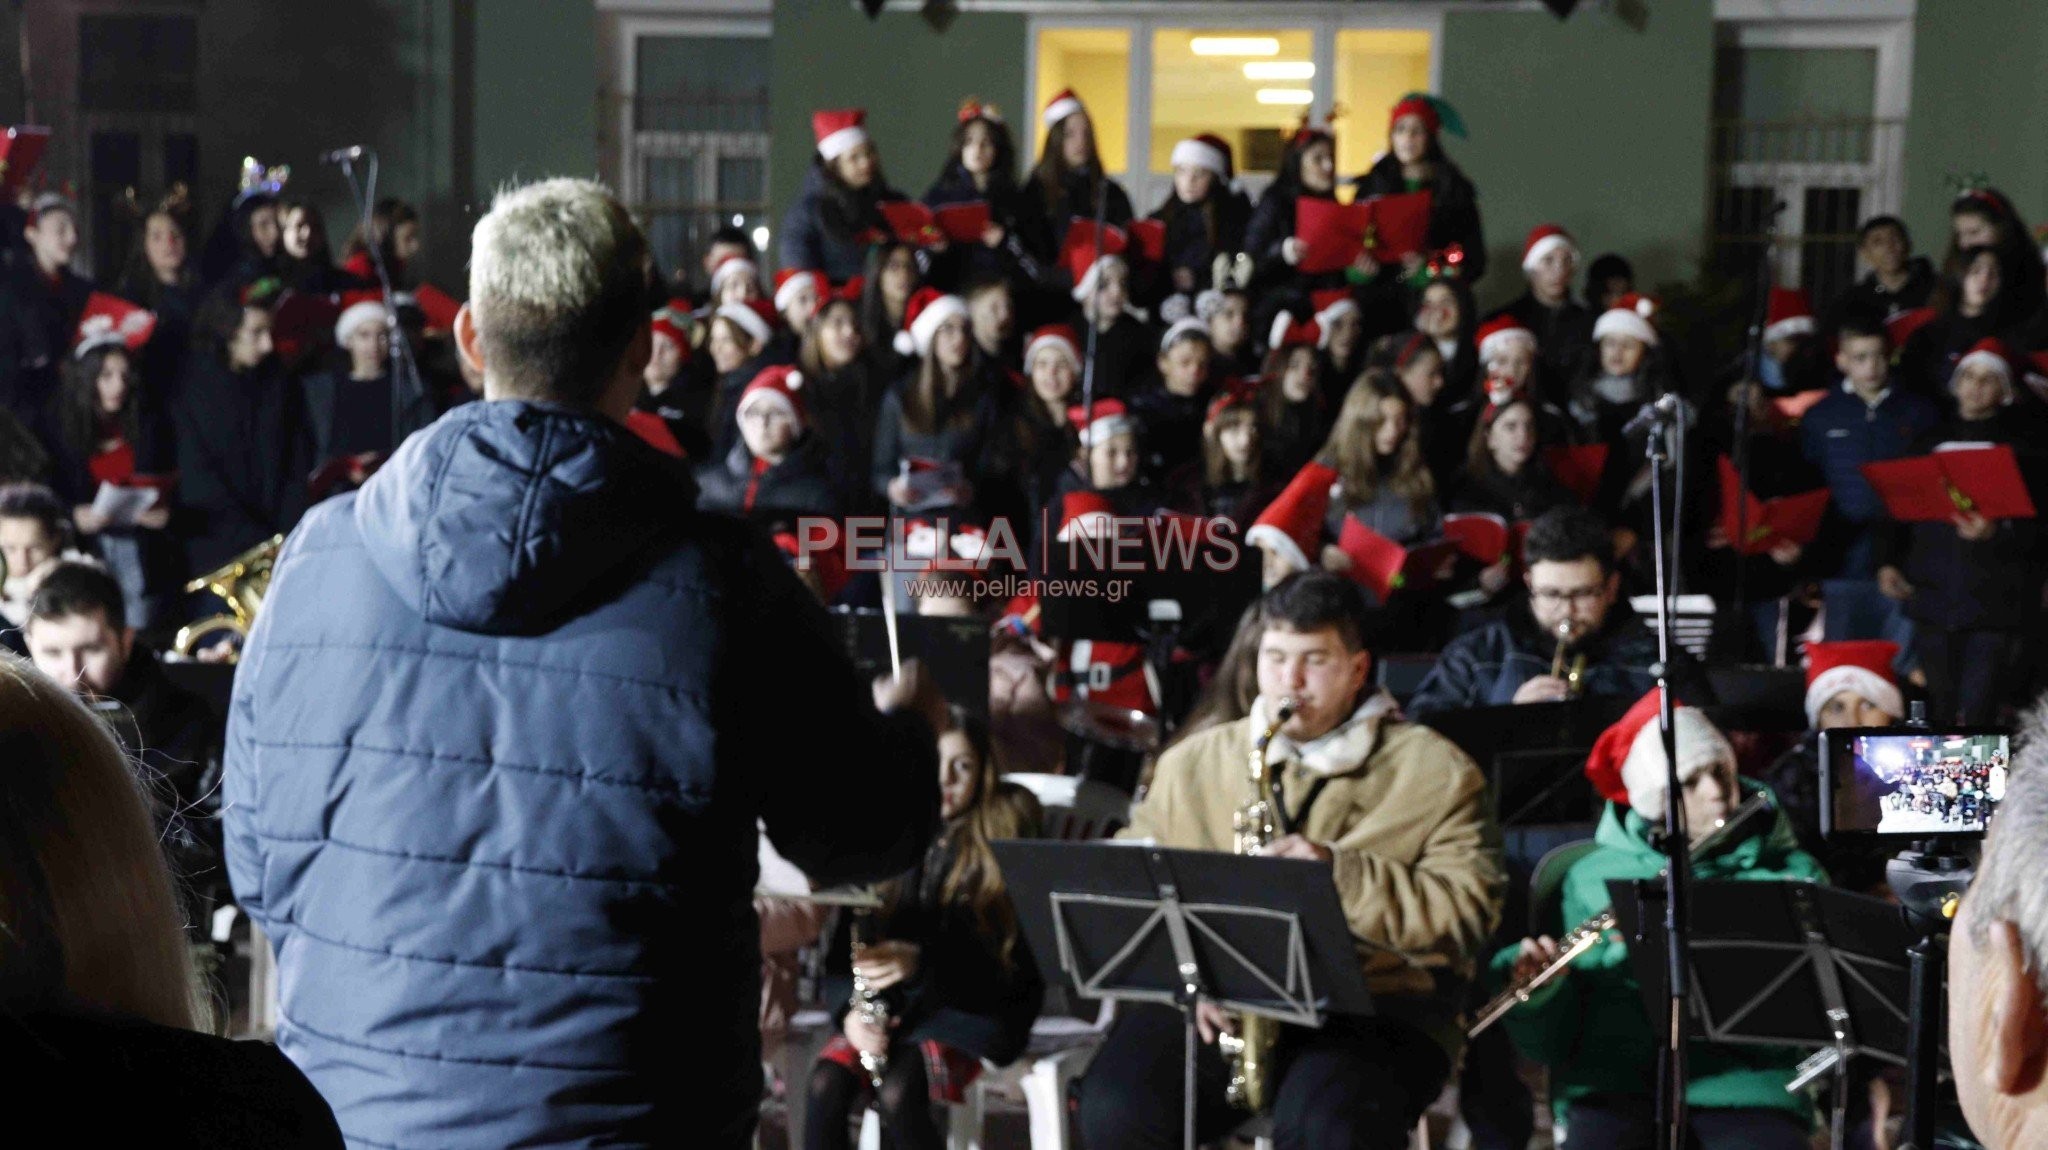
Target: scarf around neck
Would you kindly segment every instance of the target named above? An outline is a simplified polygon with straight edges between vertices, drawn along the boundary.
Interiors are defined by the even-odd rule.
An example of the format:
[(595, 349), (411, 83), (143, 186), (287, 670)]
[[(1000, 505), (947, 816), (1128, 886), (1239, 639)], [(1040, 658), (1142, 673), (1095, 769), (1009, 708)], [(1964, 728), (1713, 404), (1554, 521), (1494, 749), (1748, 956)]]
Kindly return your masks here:
[[(1381, 723), (1398, 716), (1398, 706), (1392, 696), (1383, 690), (1371, 691), (1349, 717), (1326, 733), (1300, 744), (1283, 734), (1276, 734), (1267, 749), (1273, 762), (1297, 761), (1315, 775), (1332, 776), (1360, 769), (1377, 740)], [(1270, 706), (1262, 693), (1253, 703), (1250, 711), (1249, 738), (1254, 740), (1270, 724)]]

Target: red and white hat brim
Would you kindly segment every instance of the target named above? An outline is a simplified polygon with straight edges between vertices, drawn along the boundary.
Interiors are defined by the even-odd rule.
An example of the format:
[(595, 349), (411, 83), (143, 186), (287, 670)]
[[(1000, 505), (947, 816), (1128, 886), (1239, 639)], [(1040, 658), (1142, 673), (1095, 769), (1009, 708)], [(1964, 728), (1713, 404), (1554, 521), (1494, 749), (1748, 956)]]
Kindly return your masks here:
[(1596, 343), (1609, 336), (1626, 336), (1637, 340), (1646, 346), (1653, 347), (1658, 345), (1659, 339), (1656, 331), (1649, 321), (1633, 310), (1615, 308), (1604, 312), (1594, 324), (1593, 337)]
[(1844, 664), (1829, 668), (1814, 678), (1806, 691), (1804, 705), (1809, 724), (1817, 726), (1821, 708), (1833, 697), (1846, 691), (1854, 693), (1894, 718), (1904, 718), (1905, 706), (1901, 691), (1895, 684), (1867, 667)]
[(1246, 546), (1261, 547), (1280, 553), (1297, 571), (1309, 570), (1312, 566), (1301, 546), (1288, 534), (1272, 524), (1255, 524), (1245, 535)]
[(1568, 250), (1576, 257), (1577, 251), (1575, 243), (1564, 233), (1554, 233), (1545, 236), (1529, 246), (1525, 252), (1521, 266), (1524, 271), (1531, 271), (1550, 253), (1561, 248)]
[(1765, 341), (1769, 342), (1801, 335), (1811, 335), (1815, 330), (1815, 324), (1812, 316), (1792, 316), (1768, 325), (1763, 333)]
[(1478, 358), (1482, 365), (1489, 363), (1496, 356), (1504, 353), (1511, 344), (1524, 343), (1533, 351), (1537, 349), (1538, 344), (1534, 334), (1525, 328), (1516, 327), (1494, 332), (1485, 337), (1478, 345)]
[(1170, 156), (1170, 166), (1177, 167), (1184, 165), (1208, 170), (1219, 179), (1229, 179), (1227, 160), (1222, 151), (1203, 141), (1190, 138), (1175, 143)]
[(1070, 116), (1083, 110), (1082, 102), (1077, 96), (1067, 95), (1054, 100), (1046, 106), (1042, 115), (1043, 123), (1047, 128), (1051, 128)]
[(833, 161), (867, 142), (870, 137), (864, 127), (856, 125), (838, 129), (820, 140), (816, 149), (823, 160), (829, 162)]
[(728, 280), (735, 275), (744, 273), (754, 275), (758, 282), (759, 274), (758, 266), (751, 260), (736, 256), (722, 261), (713, 271), (710, 278), (710, 292), (714, 297), (719, 294)]
[(1058, 542), (1067, 542), (1076, 534), (1086, 537), (1096, 537), (1110, 532), (1114, 526), (1113, 516), (1107, 511), (1092, 510), (1075, 515), (1061, 524), (1056, 536)]
[(803, 416), (787, 394), (779, 389), (771, 387), (762, 387), (745, 393), (735, 410), (735, 418), (743, 417), (752, 408), (764, 402), (778, 404), (785, 415), (798, 424), (803, 424)]
[(921, 358), (929, 354), (933, 340), (939, 327), (952, 318), (967, 318), (968, 311), (964, 301), (954, 295), (945, 295), (931, 301), (917, 316), (906, 331), (899, 333), (892, 342), (899, 354)]
[(338, 344), (345, 344), (356, 327), (364, 323), (384, 324), (386, 315), (385, 308), (380, 301), (366, 300), (351, 305), (338, 316), (335, 325), (335, 339)]
[(812, 284), (816, 295), (822, 298), (827, 288), (821, 276), (811, 270), (792, 274), (776, 291), (773, 300), (777, 312), (787, 310), (797, 291), (806, 283)]
[[(1668, 782), (1661, 728), (1654, 720), (1639, 729), (1620, 768), (1621, 780), (1627, 791), (1630, 806), (1645, 819), (1655, 822), (1663, 817)], [(1682, 706), (1673, 712), (1679, 782), (1683, 784), (1708, 766), (1723, 762), (1735, 765), (1735, 752), (1727, 739), (1698, 709)]]
[(1031, 370), (1036, 361), (1036, 356), (1042, 351), (1052, 351), (1057, 353), (1077, 372), (1082, 366), (1078, 349), (1066, 338), (1058, 336), (1042, 336), (1032, 340), (1027, 344), (1022, 361), (1027, 373)]
[(772, 331), (768, 323), (756, 311), (744, 304), (726, 304), (717, 308), (715, 314), (734, 323), (749, 335), (757, 345), (764, 344), (772, 337)]
[(1134, 433), (1137, 429), (1136, 421), (1128, 414), (1112, 414), (1098, 417), (1081, 429), (1077, 437), (1082, 447), (1092, 447), (1124, 434)]

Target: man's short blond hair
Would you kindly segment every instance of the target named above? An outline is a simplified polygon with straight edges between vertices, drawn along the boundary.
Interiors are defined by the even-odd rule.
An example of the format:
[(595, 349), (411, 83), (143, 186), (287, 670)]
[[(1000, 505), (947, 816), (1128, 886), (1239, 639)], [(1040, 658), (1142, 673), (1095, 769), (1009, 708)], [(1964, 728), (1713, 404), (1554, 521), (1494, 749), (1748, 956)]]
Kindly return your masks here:
[(501, 190), (473, 230), (470, 272), (470, 303), (492, 392), (507, 396), (582, 405), (597, 402), (640, 328), (649, 322), (646, 238), (636, 223), (605, 186), (590, 180), (555, 178)]
[(2048, 993), (2048, 885), (2040, 877), (2048, 862), (2048, 701), (2043, 701), (2024, 716), (2014, 736), (2015, 750), (2009, 757), (2005, 789), (1994, 814), (1968, 896), (1964, 925), (1979, 946), (1985, 946), (1990, 922), (2002, 919), (2014, 924), (2026, 951), (2034, 979)]

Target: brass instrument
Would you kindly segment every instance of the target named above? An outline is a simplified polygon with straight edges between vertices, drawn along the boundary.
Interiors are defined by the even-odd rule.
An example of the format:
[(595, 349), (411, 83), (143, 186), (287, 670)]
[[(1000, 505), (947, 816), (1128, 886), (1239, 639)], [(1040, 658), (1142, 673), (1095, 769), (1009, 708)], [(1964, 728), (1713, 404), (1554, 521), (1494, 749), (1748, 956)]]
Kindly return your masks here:
[[(1579, 924), (1559, 940), (1559, 955), (1539, 971), (1521, 982), (1513, 982), (1481, 1008), (1467, 1032), (1468, 1039), (1475, 1037), (1516, 1007), (1528, 1001), (1535, 992), (1565, 970), (1572, 961), (1589, 950), (1616, 926), (1611, 908)], [(1747, 800), (1732, 814), (1718, 822), (1714, 830), (1691, 847), (1687, 857), (1696, 864), (1732, 839), (1745, 823), (1760, 812), (1773, 809), (1769, 795), (1758, 793)]]
[[(1278, 837), (1283, 815), (1267, 761), (1267, 746), (1290, 719), (1298, 707), (1292, 698), (1280, 699), (1271, 721), (1251, 746), (1248, 766), (1254, 796), (1233, 814), (1234, 854), (1255, 855)], [(1273, 1019), (1247, 1014), (1238, 1020), (1238, 1033), (1218, 1035), (1218, 1049), (1228, 1063), (1230, 1074), (1225, 1097), (1231, 1105), (1257, 1113), (1268, 1103), (1272, 1050), (1278, 1035), (1278, 1023)]]
[(1565, 699), (1577, 699), (1582, 691), (1586, 657), (1583, 651), (1573, 653), (1568, 665), (1566, 661), (1567, 650), (1575, 635), (1576, 628), (1570, 619), (1560, 620), (1554, 630), (1558, 640), (1550, 673), (1551, 677), (1561, 679), (1565, 684)]
[(182, 656), (191, 659), (202, 646), (202, 639), (222, 635), (246, 637), (271, 580), (275, 563), (284, 541), (284, 535), (278, 535), (242, 553), (219, 568), (188, 583), (184, 589), (188, 593), (210, 591), (227, 603), (230, 613), (212, 616), (181, 628), (174, 637), (173, 649)]
[[(853, 978), (852, 1010), (886, 1037), (891, 1023), (891, 1013), (882, 991), (874, 989), (855, 967)], [(856, 911), (851, 930), (852, 949), (856, 964), (862, 950), (872, 942), (869, 936), (873, 925), (872, 911), (863, 908)], [(886, 1044), (882, 1053), (860, 1052), (859, 1059), (862, 1067), (868, 1074), (872, 1087), (879, 1093), (888, 1067)]]

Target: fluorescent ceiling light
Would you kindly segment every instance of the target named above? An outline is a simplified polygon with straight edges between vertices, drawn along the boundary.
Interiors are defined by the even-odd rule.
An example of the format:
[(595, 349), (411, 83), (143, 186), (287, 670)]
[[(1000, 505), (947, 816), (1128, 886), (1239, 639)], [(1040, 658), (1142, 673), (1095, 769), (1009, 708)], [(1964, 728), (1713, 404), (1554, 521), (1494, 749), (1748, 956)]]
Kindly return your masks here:
[(1312, 79), (1315, 74), (1315, 64), (1305, 61), (1256, 61), (1243, 64), (1243, 74), (1248, 80), (1265, 81), (1304, 81)]
[(1313, 102), (1314, 96), (1310, 90), (1301, 89), (1267, 88), (1256, 91), (1256, 101), (1263, 105), (1307, 106)]
[(1279, 51), (1279, 41), (1273, 37), (1255, 37), (1197, 36), (1190, 41), (1191, 52), (1199, 56), (1276, 56)]

